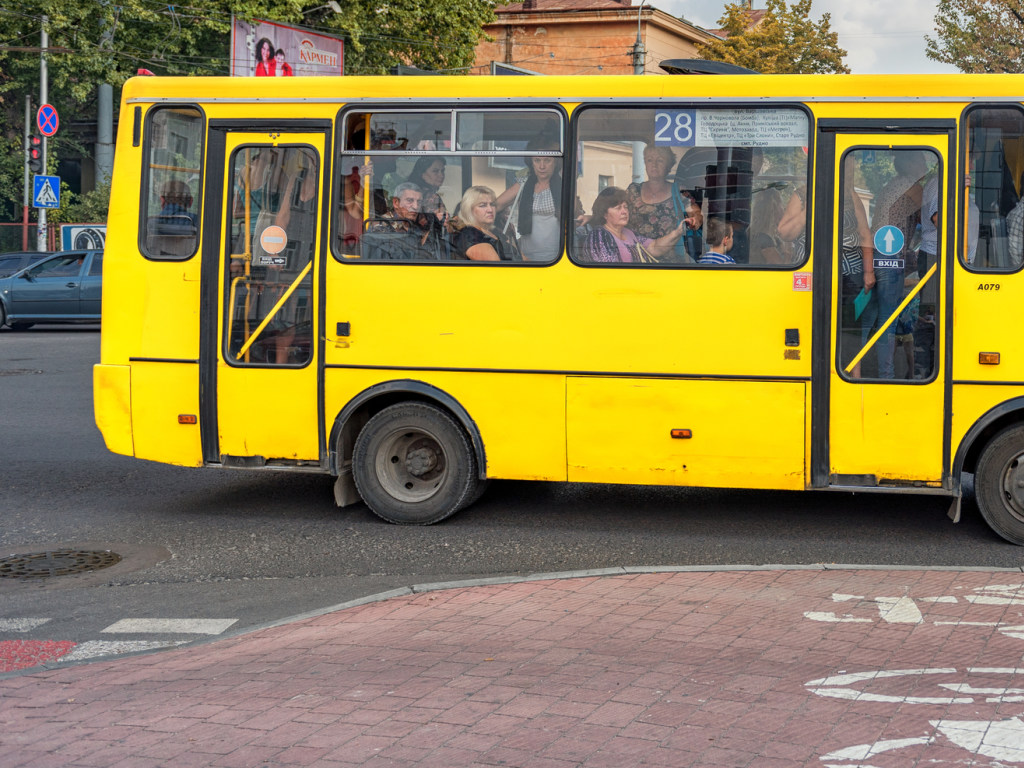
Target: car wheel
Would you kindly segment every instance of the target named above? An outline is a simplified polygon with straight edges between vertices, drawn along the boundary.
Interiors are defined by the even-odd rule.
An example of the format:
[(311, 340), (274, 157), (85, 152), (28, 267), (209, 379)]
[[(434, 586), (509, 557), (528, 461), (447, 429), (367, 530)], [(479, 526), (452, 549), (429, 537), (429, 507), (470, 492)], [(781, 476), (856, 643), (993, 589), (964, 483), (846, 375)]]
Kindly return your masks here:
[(479, 486), (475, 456), (467, 434), (453, 418), (437, 407), (420, 402), (410, 402), (390, 406), (372, 417), (360, 432), (353, 448), (353, 478), (360, 496), (370, 509), (384, 520), (399, 524), (426, 525), (444, 520), (471, 502)]
[(991, 528), (1006, 540), (1019, 545), (1024, 545), (1024, 426), (1016, 425), (1003, 430), (990, 441), (981, 455), (975, 476), (975, 497), (982, 515)]

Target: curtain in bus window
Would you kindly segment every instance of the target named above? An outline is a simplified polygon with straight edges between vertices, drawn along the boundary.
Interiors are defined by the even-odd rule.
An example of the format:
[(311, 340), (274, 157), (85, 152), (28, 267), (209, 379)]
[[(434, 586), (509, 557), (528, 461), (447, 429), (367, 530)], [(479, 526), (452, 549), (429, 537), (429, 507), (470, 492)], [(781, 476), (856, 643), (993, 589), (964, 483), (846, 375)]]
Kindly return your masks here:
[(316, 153), (308, 147), (250, 147), (237, 149), (231, 160), (232, 202), (230, 211), (229, 312), (225, 343), (227, 358), (236, 363), (303, 365), (311, 358), (312, 298), (312, 266), (317, 244), (318, 186), (318, 165)]
[(841, 183), (843, 192), (839, 207), (840, 241), (834, 267), (839, 278), (838, 365), (844, 376), (854, 379), (895, 380), (928, 380), (936, 370), (935, 333), (938, 308), (939, 258), (941, 241), (936, 226), (941, 208), (939, 159), (931, 150), (874, 148), (852, 150), (844, 157)]
[(590, 220), (575, 231), (574, 258), (582, 263), (659, 265), (688, 264), (766, 267), (795, 265), (805, 258), (807, 159), (809, 124), (805, 112), (796, 108), (710, 109), (683, 106), (662, 109), (586, 108), (578, 121), (579, 165), (577, 169), (576, 200)]

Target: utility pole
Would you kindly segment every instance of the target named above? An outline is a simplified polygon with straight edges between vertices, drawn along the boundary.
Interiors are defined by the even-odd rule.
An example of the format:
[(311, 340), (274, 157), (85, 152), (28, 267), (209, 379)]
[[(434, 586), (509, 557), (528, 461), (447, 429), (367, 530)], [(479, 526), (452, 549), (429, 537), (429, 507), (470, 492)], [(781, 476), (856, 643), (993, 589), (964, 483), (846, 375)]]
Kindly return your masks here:
[(25, 158), (23, 180), (23, 213), (22, 236), (22, 250), (28, 251), (28, 230), (30, 199), (30, 187), (31, 181), (29, 163), (31, 120), (31, 97), (26, 94), (25, 101), (24, 142)]
[[(643, 9), (646, 0), (642, 0), (637, 10), (638, 15), (636, 40), (632, 52), (633, 72), (636, 76), (644, 74), (646, 55), (647, 51), (643, 41), (641, 24)], [(639, 183), (643, 181), (643, 171), (644, 167), (643, 156), (643, 142), (633, 142), (632, 155), (633, 173), (632, 177), (634, 182)]]
[[(42, 15), (41, 44), (40, 79), (40, 105), (48, 104), (48, 78), (46, 54), (48, 43), (48, 16)], [(48, 250), (47, 212), (46, 208), (40, 208), (38, 212), (37, 231), (37, 250), (41, 252)], [(47, 138), (45, 133), (42, 137), (42, 168), (44, 175), (47, 171)]]

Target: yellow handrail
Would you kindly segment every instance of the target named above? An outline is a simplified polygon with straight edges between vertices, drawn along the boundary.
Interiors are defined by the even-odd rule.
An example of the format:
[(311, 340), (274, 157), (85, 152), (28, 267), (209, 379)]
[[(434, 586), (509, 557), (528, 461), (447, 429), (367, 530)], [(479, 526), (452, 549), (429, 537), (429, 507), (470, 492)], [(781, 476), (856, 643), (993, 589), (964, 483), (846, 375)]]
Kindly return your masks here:
[(312, 261), (309, 261), (303, 269), (278, 300), (264, 319), (253, 332), (236, 356), (236, 359), (240, 359), (244, 355), (281, 308), (286, 301), (292, 294), (306, 275), (310, 272), (312, 265)]

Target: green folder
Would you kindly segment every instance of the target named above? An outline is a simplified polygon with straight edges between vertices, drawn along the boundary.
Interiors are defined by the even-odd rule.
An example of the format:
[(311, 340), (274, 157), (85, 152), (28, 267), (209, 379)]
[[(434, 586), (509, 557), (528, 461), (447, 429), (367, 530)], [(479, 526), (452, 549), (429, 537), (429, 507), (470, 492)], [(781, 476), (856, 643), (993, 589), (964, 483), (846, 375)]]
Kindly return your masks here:
[(855, 313), (855, 319), (859, 319), (859, 318), (870, 301), (871, 296), (870, 292), (863, 288), (854, 301)]

